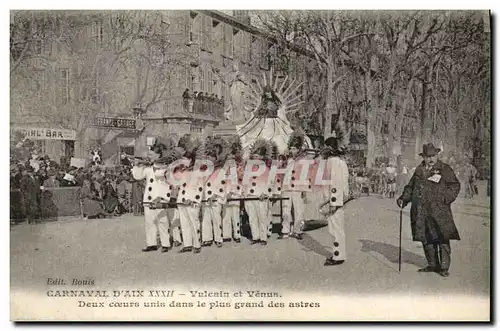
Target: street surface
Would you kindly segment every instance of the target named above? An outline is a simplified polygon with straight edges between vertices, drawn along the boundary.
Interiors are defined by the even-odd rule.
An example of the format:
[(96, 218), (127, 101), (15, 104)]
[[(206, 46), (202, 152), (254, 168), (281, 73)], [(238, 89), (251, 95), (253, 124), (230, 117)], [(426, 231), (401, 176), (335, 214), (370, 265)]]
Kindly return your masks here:
[(63, 277), (67, 279), (92, 277), (99, 286), (138, 286), (172, 284), (192, 284), (222, 288), (227, 286), (247, 289), (320, 292), (325, 295), (332, 294), (342, 295), (389, 294), (409, 295), (413, 294), (444, 295), (451, 294), (490, 297), (490, 202), (485, 193), (485, 184), (479, 186), (482, 195), (471, 200), (458, 199), (451, 207), (462, 241), (452, 241), (452, 262), (448, 279), (435, 274), (419, 274), (416, 269), (426, 266), (426, 261), (419, 243), (411, 241), (409, 218), (409, 205), (404, 211), (402, 245), (402, 272), (398, 273), (399, 210), (394, 200), (373, 196), (359, 198), (346, 205), (347, 260), (343, 265), (323, 267), (324, 258), (331, 255), (331, 239), (325, 224), (312, 224), (301, 242), (294, 239), (277, 240), (275, 233), (266, 246), (251, 246), (246, 238), (240, 243), (225, 243), (223, 248), (214, 247), (203, 248), (201, 254), (177, 253), (179, 249), (163, 254), (159, 252), (146, 253), (140, 252), (145, 244), (143, 218), (127, 215), (113, 219), (85, 220), (76, 218), (37, 225), (22, 224), (11, 227), (11, 289), (44, 289), (48, 278)]

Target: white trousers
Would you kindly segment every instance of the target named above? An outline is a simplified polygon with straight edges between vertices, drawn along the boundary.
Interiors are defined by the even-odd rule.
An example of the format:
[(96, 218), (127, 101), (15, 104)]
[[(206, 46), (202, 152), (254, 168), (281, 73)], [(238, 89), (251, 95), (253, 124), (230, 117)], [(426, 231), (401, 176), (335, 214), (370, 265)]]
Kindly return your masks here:
[(329, 232), (333, 239), (333, 259), (338, 260), (345, 260), (346, 258), (345, 234), (344, 229), (344, 208), (340, 206), (334, 213), (327, 216), (328, 226)]
[(270, 220), (269, 221), (268, 205), (268, 201), (262, 201), (256, 200), (254, 201), (245, 201), (245, 209), (248, 215), (253, 240), (258, 240), (267, 241), (267, 238)]
[(176, 226), (171, 229), (172, 235), (173, 240), (179, 243), (182, 243), (181, 231), (180, 226)]
[[(268, 218), (269, 222), (268, 227), (268, 237), (271, 237), (272, 234), (273, 222), (277, 216), (273, 216), (280, 214), (281, 209), (280, 206), (281, 201), (277, 200), (274, 202), (269, 201), (268, 204)], [(281, 225), (281, 218), (279, 218), (280, 222)]]
[(146, 243), (147, 246), (157, 246), (157, 237), (159, 231), (160, 237), (161, 245), (165, 247), (170, 247), (170, 239), (169, 228), (170, 222), (167, 213), (167, 209), (150, 209), (147, 205), (144, 208), (145, 223)]
[(203, 207), (202, 233), (202, 241), (210, 241), (215, 240), (215, 242), (222, 242), (222, 219), (221, 212), (222, 208), (221, 204), (217, 202), (214, 202), (210, 204)]
[(192, 247), (199, 248), (201, 247), (200, 240), (200, 225), (199, 216), (200, 206), (184, 205), (179, 204), (178, 206), (183, 243), (184, 247)]
[[(283, 200), (283, 215), (282, 234), (289, 234), (291, 230), (292, 218), (293, 220), (293, 233), (302, 233), (302, 224), (304, 221), (304, 211), (305, 207), (304, 200), (302, 197), (302, 192), (294, 192), (296, 191), (288, 192), (284, 191), (282, 194), (283, 197), (289, 198), (289, 200)], [(292, 205), (293, 207), (293, 217), (292, 214)]]
[[(177, 208), (176, 207), (173, 211), (172, 219), (170, 225), (171, 237), (172, 235), (173, 240), (177, 242), (182, 243), (181, 231), (180, 224), (180, 219), (179, 212)], [(169, 211), (172, 212), (172, 210)]]
[(240, 228), (240, 204), (232, 204), (229, 202), (224, 206), (223, 225), (223, 239), (229, 239), (232, 237), (235, 239), (241, 239)]

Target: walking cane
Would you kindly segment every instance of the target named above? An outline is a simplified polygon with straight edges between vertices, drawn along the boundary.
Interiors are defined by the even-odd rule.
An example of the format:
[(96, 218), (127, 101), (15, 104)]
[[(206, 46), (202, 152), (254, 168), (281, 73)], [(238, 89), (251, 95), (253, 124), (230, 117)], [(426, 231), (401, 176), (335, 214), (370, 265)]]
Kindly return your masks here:
[(401, 272), (401, 266), (402, 248), (402, 224), (403, 212), (403, 208), (400, 208), (400, 218), (399, 235), (399, 272)]

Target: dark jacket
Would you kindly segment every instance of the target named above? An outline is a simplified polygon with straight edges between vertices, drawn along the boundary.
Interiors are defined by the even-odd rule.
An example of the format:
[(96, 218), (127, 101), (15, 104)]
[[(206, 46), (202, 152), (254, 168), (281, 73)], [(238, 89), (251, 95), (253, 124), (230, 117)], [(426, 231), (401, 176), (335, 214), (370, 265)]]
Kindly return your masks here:
[(26, 217), (31, 218), (36, 217), (39, 212), (40, 192), (41, 194), (40, 186), (39, 182), (32, 176), (23, 176), (20, 181), (21, 202), (23, 207), (23, 211)]
[[(454, 172), (450, 166), (438, 160), (432, 169), (427, 171), (423, 162), (418, 166), (409, 182), (405, 187), (401, 198), (405, 205), (411, 201), (411, 224), (413, 240), (428, 243), (434, 242), (436, 243), (452, 239), (460, 240), (459, 234), (454, 222), (450, 205), (455, 200), (459, 193), (460, 189), (460, 184)], [(440, 175), (441, 177), (438, 183), (428, 180), (434, 175)]]

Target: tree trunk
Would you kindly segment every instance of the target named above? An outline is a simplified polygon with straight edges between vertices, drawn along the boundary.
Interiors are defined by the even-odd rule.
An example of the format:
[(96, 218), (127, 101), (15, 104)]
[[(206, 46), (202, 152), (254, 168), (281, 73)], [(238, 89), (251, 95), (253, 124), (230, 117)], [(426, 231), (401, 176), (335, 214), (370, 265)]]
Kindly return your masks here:
[(332, 130), (332, 116), (334, 111), (333, 106), (334, 108), (333, 102), (334, 104), (333, 95), (333, 65), (328, 63), (327, 70), (327, 92), (325, 106), (325, 119), (324, 130), (323, 134), (325, 139), (331, 136)]
[(394, 144), (393, 148), (397, 151), (399, 151), (400, 156), (402, 153), (402, 130), (406, 113), (411, 101), (412, 95), (412, 90), (414, 82), (412, 78), (408, 84), (404, 98), (403, 104), (399, 113), (397, 117), (396, 124), (396, 128), (394, 138)]
[(88, 154), (88, 135), (84, 134), (86, 133), (86, 117), (82, 115), (81, 115), (78, 121), (78, 124), (76, 130), (75, 153), (75, 157), (78, 158), (84, 158), (89, 155)]
[(391, 108), (390, 113), (385, 117), (389, 117), (388, 126), (389, 130), (388, 135), (387, 148), (387, 152), (386, 156), (390, 159), (392, 160), (396, 154), (394, 149), (396, 130), (395, 123), (396, 121), (397, 107), (399, 95), (398, 97), (396, 93), (393, 96)]
[(428, 78), (429, 68), (425, 68), (424, 81), (422, 84), (422, 101), (420, 111), (420, 125), (421, 136), (423, 143), (427, 143), (431, 141), (432, 123), (430, 117), (429, 119), (429, 114), (427, 105), (428, 99), (428, 82), (427, 84)]
[(384, 107), (384, 111), (387, 112), (389, 104), (393, 98), (394, 93), (393, 92), (393, 87), (394, 83), (397, 60), (395, 53), (392, 57), (391, 55), (390, 64), (390, 66), (387, 79), (386, 84), (384, 87), (384, 92), (383, 96), (382, 105)]
[(366, 167), (371, 168), (375, 160), (376, 138), (375, 132), (377, 124), (376, 121), (376, 106), (373, 99), (373, 91), (372, 80), (369, 71), (365, 76), (365, 88), (366, 94), (365, 98), (366, 102), (366, 111), (367, 115), (366, 128), (367, 146), (366, 153)]
[[(387, 78), (383, 88), (384, 88), (382, 99), (380, 101), (378, 109), (381, 113), (382, 117), (388, 122), (389, 130), (388, 135), (388, 139), (384, 154), (388, 157), (392, 157), (393, 130), (392, 126), (394, 114), (396, 108), (395, 93), (393, 93), (394, 82), (395, 78), (395, 74), (397, 63), (396, 53), (394, 52), (390, 58), (390, 65)], [(374, 128), (374, 132), (380, 133), (381, 126), (376, 128)], [(382, 123), (377, 123), (376, 116), (374, 120), (377, 126), (382, 125)], [(381, 135), (380, 138), (384, 138)], [(376, 141), (374, 145), (376, 147)]]

